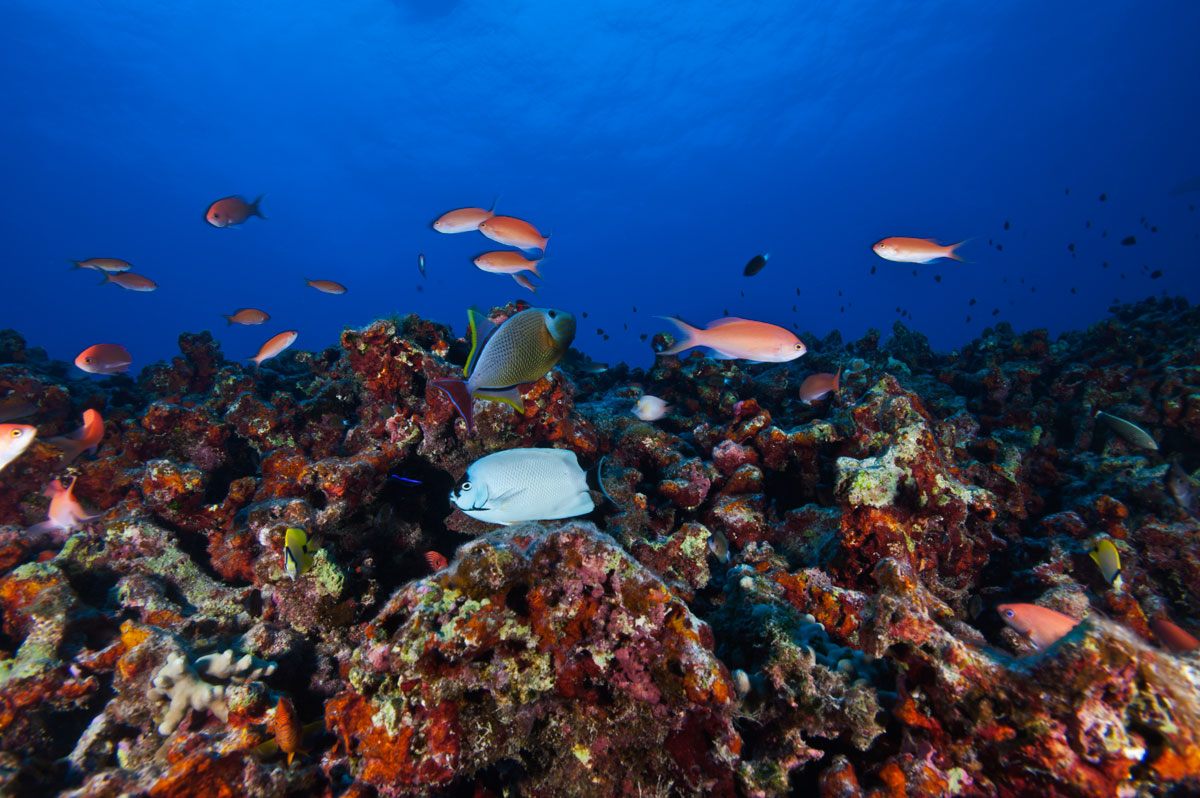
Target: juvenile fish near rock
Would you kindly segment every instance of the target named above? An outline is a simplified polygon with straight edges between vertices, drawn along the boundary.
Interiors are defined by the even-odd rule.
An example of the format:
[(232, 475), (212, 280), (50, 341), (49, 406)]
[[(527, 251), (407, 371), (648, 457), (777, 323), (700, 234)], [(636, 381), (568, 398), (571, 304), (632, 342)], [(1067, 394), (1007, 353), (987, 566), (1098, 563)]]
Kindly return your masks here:
[(496, 203), (494, 200), (491, 210), (472, 207), (457, 209), (444, 213), (430, 225), (435, 231), (445, 234), (453, 234), (478, 230), (481, 223), (493, 217)]
[(100, 285), (110, 284), (115, 284), (124, 289), (139, 292), (148, 292), (155, 291), (158, 287), (156, 283), (148, 278), (131, 272), (124, 272), (120, 273), (108, 273), (104, 281)]
[(239, 308), (231, 315), (221, 314), (227, 321), (229, 327), (234, 324), (249, 325), (256, 325), (264, 323), (271, 318), (269, 314), (263, 311), (252, 308)]
[(443, 570), (448, 567), (448, 561), (444, 555), (434, 550), (430, 550), (424, 554), (424, 558), (431, 571), (436, 572)]
[(664, 417), (669, 411), (670, 405), (662, 399), (658, 397), (650, 395), (642, 395), (638, 400), (632, 412), (638, 418), (643, 421), (655, 421)]
[(485, 272), (514, 275), (523, 271), (532, 272), (536, 277), (541, 277), (538, 267), (544, 258), (533, 260), (526, 259), (520, 252), (504, 250), (488, 252), (478, 255), (473, 261), (478, 268)]
[(997, 609), (1002, 620), (1013, 629), (1030, 640), (1037, 649), (1045, 648), (1056, 642), (1072, 630), (1080, 621), (1057, 611), (1037, 605), (1024, 603), (1000, 604)]
[(1102, 411), (1096, 411), (1095, 418), (1102, 420), (1119, 436), (1128, 443), (1134, 446), (1158, 452), (1158, 444), (1152, 436), (1140, 427), (1126, 420)]
[(290, 700), (281, 696), (277, 704), (273, 717), (272, 724), (275, 735), (275, 741), (279, 748), (287, 757), (287, 765), (290, 766), (295, 755), (304, 751), (302, 747), (304, 733), (295, 709)]
[(117, 273), (129, 271), (132, 267), (128, 262), (119, 259), (111, 258), (92, 258), (82, 261), (70, 260), (68, 261), (74, 264), (73, 269), (90, 269), (107, 273)]
[(239, 196), (230, 196), (213, 202), (206, 211), (204, 220), (214, 227), (226, 228), (242, 224), (251, 216), (257, 216), (262, 219), (266, 219), (259, 209), (259, 204), (265, 195), (259, 195), (252, 203), (248, 203)]
[(90, 450), (93, 455), (104, 436), (104, 422), (99, 412), (93, 409), (86, 409), (83, 413), (83, 426), (68, 435), (47, 439), (47, 442), (63, 450), (59, 466), (69, 465), (84, 451)]
[(1120, 574), (1121, 566), (1119, 553), (1112, 541), (1106, 537), (1098, 542), (1089, 555), (1099, 568), (1104, 579), (1115, 588), (1120, 589), (1122, 583)]
[(323, 293), (338, 295), (346, 293), (347, 289), (344, 285), (331, 280), (311, 280), (304, 277), (306, 285), (314, 288)]
[(491, 322), (475, 310), (468, 311), (471, 348), (463, 372), (466, 380), (447, 378), (432, 380), (431, 385), (445, 392), (465, 421), (468, 434), (473, 431), (473, 398), (506, 402), (519, 412), (525, 411), (520, 386), (538, 381), (545, 376), (564, 355), (574, 338), (576, 327), (575, 317), (566, 311), (540, 308), (529, 308), (513, 315), (493, 330)]
[(450, 494), (451, 501), (467, 515), (482, 521), (504, 525), (528, 521), (561, 519), (587, 514), (595, 508), (588, 490), (586, 476), (580, 467), (575, 453), (571, 450), (527, 448), (497, 452), (477, 460), (467, 470), (464, 481)]
[(786, 362), (804, 355), (807, 351), (805, 345), (795, 335), (783, 328), (772, 324), (733, 317), (727, 317), (713, 321), (704, 329), (696, 328), (677, 318), (658, 316), (675, 325), (684, 335), (684, 339), (667, 349), (656, 353), (660, 355), (676, 354), (692, 347), (703, 347), (709, 349), (712, 356), (718, 359), (744, 359), (756, 362)]
[(312, 551), (309, 547), (309, 540), (304, 530), (290, 526), (285, 532), (283, 551), (284, 569), (287, 576), (293, 581), (310, 570), (313, 564)]
[(72, 476), (65, 488), (58, 479), (50, 483), (43, 492), (43, 495), (51, 498), (46, 520), (25, 530), (30, 535), (47, 532), (52, 533), (56, 539), (62, 538), (64, 533), (68, 533), (79, 527), (81, 523), (99, 517), (85, 512), (73, 495), (76, 477)]
[(0, 472), (27, 449), (36, 437), (36, 428), (30, 425), (14, 424), (0, 424)]
[(292, 345), (298, 337), (298, 331), (293, 330), (279, 333), (264, 343), (256, 355), (250, 358), (256, 365), (261, 365), (265, 361), (277, 356)]
[(839, 368), (836, 374), (818, 373), (808, 376), (801, 384), (799, 394), (800, 399), (806, 404), (810, 404), (821, 399), (830, 393), (837, 394), (839, 387), (841, 368)]
[(523, 250), (538, 250), (545, 251), (549, 236), (542, 236), (538, 230), (531, 224), (516, 217), (500, 216), (494, 216), (479, 224), (478, 228), (480, 232), (488, 238), (504, 245), (516, 247)]
[(86, 349), (77, 356), (74, 362), (77, 367), (86, 372), (95, 374), (108, 375), (127, 371), (132, 361), (129, 353), (122, 345), (108, 344), (96, 344)]
[(944, 246), (931, 239), (900, 237), (889, 237), (876, 242), (871, 249), (882, 258), (895, 262), (924, 264), (940, 258), (948, 258), (962, 262), (966, 261), (954, 251), (967, 242), (964, 240), (952, 245)]

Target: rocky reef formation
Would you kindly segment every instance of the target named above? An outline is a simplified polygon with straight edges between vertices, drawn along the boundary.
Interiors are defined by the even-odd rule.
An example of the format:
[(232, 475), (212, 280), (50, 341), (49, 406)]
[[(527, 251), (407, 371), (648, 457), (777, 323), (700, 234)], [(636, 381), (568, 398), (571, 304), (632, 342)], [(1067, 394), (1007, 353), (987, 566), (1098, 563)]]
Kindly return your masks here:
[[(225, 359), (208, 333), (181, 335), (179, 357), (131, 377), (81, 378), (8, 330), (0, 334), (0, 398), (32, 402), (38, 438), (0, 477), (0, 794), (80, 796), (872, 796), (1168, 796), (1200, 791), (1200, 672), (1195, 653), (1157, 639), (1164, 619), (1197, 636), (1200, 616), (1200, 311), (1165, 298), (1117, 308), (1106, 322), (1056, 339), (999, 325), (956, 353), (933, 353), (920, 334), (898, 325), (885, 344), (877, 331), (851, 343), (805, 335), (809, 355), (782, 366), (662, 356), (651, 370), (576, 371), (577, 356), (526, 390), (524, 411), (480, 401), (473, 436), (432, 381), (460, 368), (466, 348), (446, 327), (413, 317), (377, 321), (322, 352), (290, 352), (255, 371)], [(469, 464), (492, 451), (531, 446), (571, 448), (607, 491), (589, 518), (495, 528), (461, 514), (446, 497)], [(999, 603), (1037, 604), (1083, 621), (1041, 650), (1000, 620)], [(26, 531), (48, 517), (47, 484), (74, 479), (73, 494), (94, 517), (56, 536)], [(49, 438), (73, 432), (86, 408), (101, 413), (105, 432), (97, 451), (65, 464)], [(314, 547), (312, 568), (290, 579), (281, 553), (286, 528), (303, 527)], [(809, 406), (797, 397), (804, 376), (842, 368), (842, 390)], [(1100, 409), (1142, 427), (1159, 448), (1139, 446), (1096, 418)], [(1121, 553), (1121, 578), (1109, 581), (1088, 554), (1105, 538)], [(629, 412), (643, 391), (668, 400), (673, 412), (651, 424)]]

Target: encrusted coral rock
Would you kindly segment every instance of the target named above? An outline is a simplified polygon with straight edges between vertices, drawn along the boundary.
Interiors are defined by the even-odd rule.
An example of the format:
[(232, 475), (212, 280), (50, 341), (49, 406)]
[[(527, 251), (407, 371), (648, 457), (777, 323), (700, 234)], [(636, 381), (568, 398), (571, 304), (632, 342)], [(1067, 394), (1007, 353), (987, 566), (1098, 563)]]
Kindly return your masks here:
[(158, 726), (159, 734), (170, 735), (191, 709), (210, 712), (224, 723), (228, 718), (228, 707), (226, 703), (227, 685), (248, 683), (275, 672), (276, 664), (260, 661), (248, 653), (235, 661), (233, 651), (228, 649), (221, 653), (203, 656), (191, 666), (183, 653), (171, 655), (152, 679), (152, 686), (147, 695), (152, 700), (166, 699), (170, 702), (163, 719)]

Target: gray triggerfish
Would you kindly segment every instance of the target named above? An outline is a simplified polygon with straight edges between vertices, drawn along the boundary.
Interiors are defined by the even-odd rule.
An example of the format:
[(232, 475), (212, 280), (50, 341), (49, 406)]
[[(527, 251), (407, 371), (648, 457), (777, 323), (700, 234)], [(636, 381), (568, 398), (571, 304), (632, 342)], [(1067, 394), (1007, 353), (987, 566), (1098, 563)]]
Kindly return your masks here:
[(468, 310), (471, 347), (463, 372), (466, 380), (449, 378), (433, 380), (431, 384), (447, 394), (465, 421), (468, 433), (473, 431), (472, 398), (488, 399), (505, 402), (521, 413), (524, 409), (520, 388), (544, 377), (564, 355), (575, 336), (576, 322), (572, 314), (562, 310), (541, 308), (529, 308), (512, 316), (496, 327), (476, 310)]
[(589, 492), (585, 472), (580, 468), (575, 452), (563, 449), (521, 448), (497, 452), (479, 459), (468, 468), (463, 481), (450, 494), (451, 501), (467, 515), (482, 521), (505, 525), (527, 521), (561, 519), (587, 514), (595, 508)]

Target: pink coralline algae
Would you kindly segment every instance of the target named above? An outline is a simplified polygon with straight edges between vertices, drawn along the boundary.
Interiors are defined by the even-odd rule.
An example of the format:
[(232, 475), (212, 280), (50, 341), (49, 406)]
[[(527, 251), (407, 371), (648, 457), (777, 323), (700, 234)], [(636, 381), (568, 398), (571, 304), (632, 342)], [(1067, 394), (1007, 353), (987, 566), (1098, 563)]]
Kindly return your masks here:
[[(997, 326), (955, 353), (938, 354), (904, 325), (851, 342), (807, 335), (804, 363), (762, 364), (660, 355), (651, 369), (599, 368), (574, 350), (545, 378), (523, 387), (525, 411), (481, 401), (472, 436), (432, 380), (461, 373), (468, 345), (444, 326), (412, 316), (377, 321), (316, 353), (292, 349), (254, 369), (225, 357), (210, 334), (184, 334), (175, 360), (104, 380), (80, 379), (10, 331), (0, 332), (0, 401), (29, 402), (39, 438), (4, 470), (0, 493), (0, 794), (105, 797), (615, 796), (1101, 798), (1200, 792), (1200, 685), (1190, 641), (1200, 634), (1200, 400), (1200, 312), (1175, 299), (1121, 307), (1091, 329), (1058, 337)], [(479, 457), (520, 446), (570, 449), (588, 474), (596, 509), (584, 519), (498, 528), (453, 511), (447, 494)], [(999, 604), (1034, 604), (1082, 620), (1041, 649), (1000, 620)], [(55, 535), (39, 534), (53, 483), (72, 484), (88, 515)], [(99, 448), (65, 464), (49, 438), (73, 433), (87, 408), (103, 415)], [(281, 549), (292, 526), (311, 541), (312, 568), (290, 579)], [(804, 376), (841, 370), (841, 391), (811, 406), (798, 397)], [(1160, 449), (1137, 448), (1095, 417), (1100, 409), (1143, 427)], [(672, 413), (650, 424), (631, 415), (636, 398), (648, 392), (672, 404)], [(1120, 580), (1106, 578), (1088, 553), (1107, 539), (1121, 556)], [(450, 561), (431, 571), (427, 552)]]

